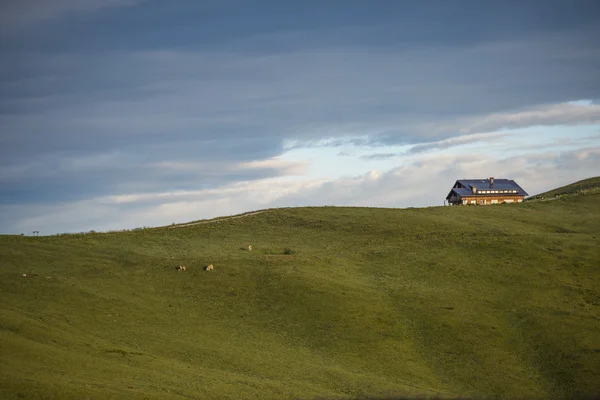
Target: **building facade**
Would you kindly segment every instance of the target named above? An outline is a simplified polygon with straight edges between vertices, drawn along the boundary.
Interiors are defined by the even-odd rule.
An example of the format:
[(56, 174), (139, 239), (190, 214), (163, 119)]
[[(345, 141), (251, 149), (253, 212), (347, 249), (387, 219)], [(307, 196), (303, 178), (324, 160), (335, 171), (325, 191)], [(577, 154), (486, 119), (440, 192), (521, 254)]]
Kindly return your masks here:
[(446, 198), (447, 205), (483, 205), (522, 202), (524, 198), (529, 195), (513, 180), (503, 179), (497, 179), (491, 177), (488, 179), (469, 179), (457, 180)]

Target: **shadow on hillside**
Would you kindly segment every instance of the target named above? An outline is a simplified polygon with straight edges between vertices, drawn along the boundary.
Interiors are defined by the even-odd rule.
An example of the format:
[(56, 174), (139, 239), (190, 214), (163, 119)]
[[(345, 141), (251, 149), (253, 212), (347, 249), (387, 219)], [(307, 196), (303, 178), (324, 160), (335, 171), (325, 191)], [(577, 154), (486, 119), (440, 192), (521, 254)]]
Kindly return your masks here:
[[(467, 397), (429, 397), (425, 396), (409, 397), (396, 396), (384, 397), (376, 397), (361, 396), (357, 397), (345, 397), (340, 400), (482, 400), (485, 398)], [(600, 393), (599, 395), (589, 396), (579, 396), (570, 397), (570, 399), (577, 400), (600, 400)], [(324, 397), (316, 397), (315, 400), (329, 400), (328, 398)]]
[[(413, 397), (397, 396), (371, 397), (367, 396), (360, 396), (358, 397), (353, 397), (343, 398), (340, 400), (482, 400), (485, 398), (461, 397), (444, 397), (434, 396), (436, 397), (420, 396)], [(569, 399), (576, 400), (600, 400), (600, 393), (599, 395), (583, 396), (579, 396), (575, 395)], [(318, 397), (314, 400), (329, 400), (328, 398), (324, 397)]]
[[(336, 400), (481, 400), (479, 399), (470, 398), (454, 397), (428, 397), (424, 396), (410, 397), (395, 396), (377, 397), (360, 396), (358, 397), (351, 397), (339, 399)], [(323, 397), (318, 397), (314, 400), (330, 400), (330, 399)]]

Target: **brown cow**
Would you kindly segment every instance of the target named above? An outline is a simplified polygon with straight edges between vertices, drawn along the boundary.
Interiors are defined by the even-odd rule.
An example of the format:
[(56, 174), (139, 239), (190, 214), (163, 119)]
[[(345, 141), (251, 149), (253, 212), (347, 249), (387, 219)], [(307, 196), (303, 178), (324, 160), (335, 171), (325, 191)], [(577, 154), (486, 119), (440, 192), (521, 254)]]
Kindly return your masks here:
[(210, 265), (206, 266), (205, 269), (207, 271), (212, 271), (214, 267), (213, 266), (211, 263)]
[(184, 266), (179, 266), (177, 269), (177, 271), (186, 271), (186, 267)]

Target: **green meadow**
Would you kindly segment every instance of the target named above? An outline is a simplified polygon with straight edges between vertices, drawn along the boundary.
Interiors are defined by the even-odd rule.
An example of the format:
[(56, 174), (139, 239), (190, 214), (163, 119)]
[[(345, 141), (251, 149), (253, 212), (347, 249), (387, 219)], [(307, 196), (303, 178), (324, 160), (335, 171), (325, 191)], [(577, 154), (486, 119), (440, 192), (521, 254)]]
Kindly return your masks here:
[[(197, 224), (108, 233), (77, 234), (36, 237), (0, 235), (0, 399), (330, 399), (479, 398), (591, 398), (600, 391), (600, 178), (588, 186), (567, 188), (518, 204), (505, 205), (390, 209), (332, 207), (275, 209), (237, 218), (223, 218)], [(188, 271), (176, 272), (178, 265), (185, 265)], [(213, 263), (211, 273), (202, 268)]]

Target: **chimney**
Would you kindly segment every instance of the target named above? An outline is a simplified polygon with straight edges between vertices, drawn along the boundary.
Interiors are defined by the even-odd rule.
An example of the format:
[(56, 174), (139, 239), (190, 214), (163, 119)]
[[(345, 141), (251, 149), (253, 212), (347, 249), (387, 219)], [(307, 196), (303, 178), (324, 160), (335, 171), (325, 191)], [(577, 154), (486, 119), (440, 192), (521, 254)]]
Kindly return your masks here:
[(472, 186), (472, 193), (475, 194), (477, 193), (477, 188), (476, 186)]
[(490, 182), (490, 189), (494, 188), (494, 177), (491, 177), (489, 178)]

